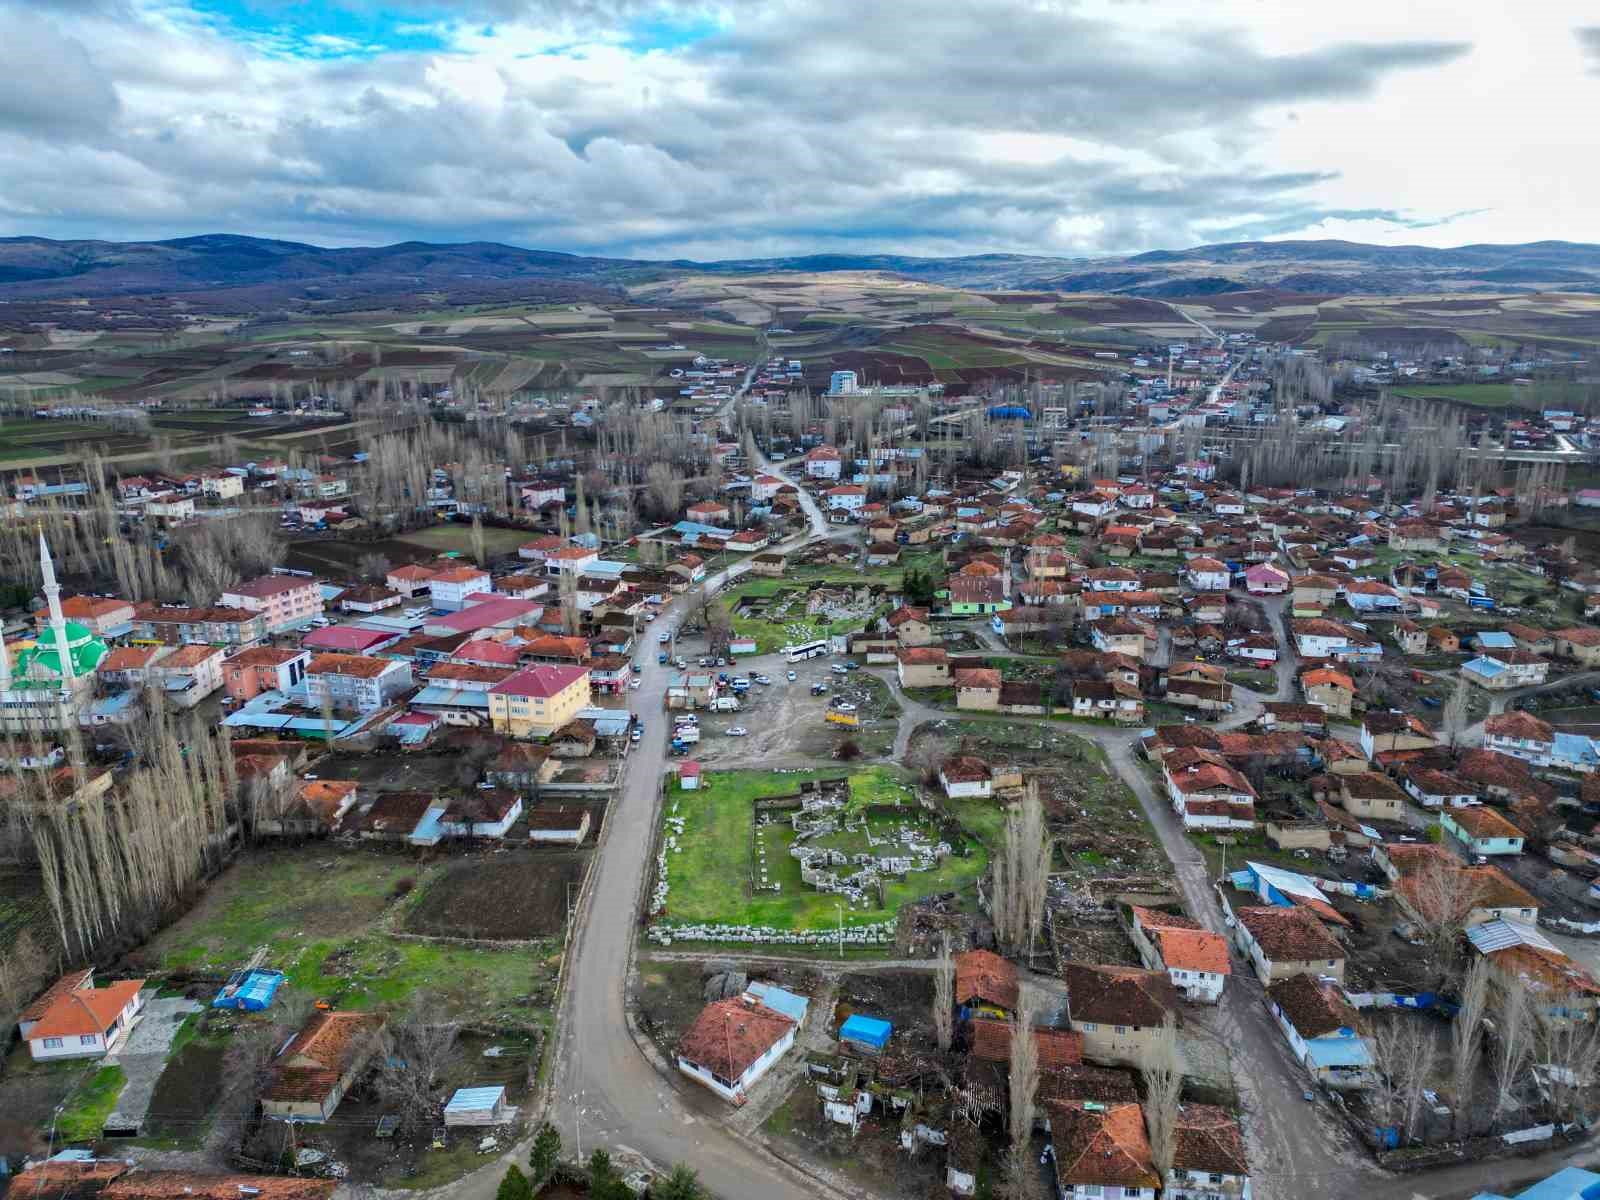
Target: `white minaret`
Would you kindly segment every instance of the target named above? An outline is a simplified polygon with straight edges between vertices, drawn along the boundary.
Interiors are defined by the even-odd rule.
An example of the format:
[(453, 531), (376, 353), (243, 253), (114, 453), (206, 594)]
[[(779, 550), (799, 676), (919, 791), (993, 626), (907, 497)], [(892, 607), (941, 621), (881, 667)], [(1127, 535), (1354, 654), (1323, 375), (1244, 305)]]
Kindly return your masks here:
[(46, 597), (50, 622), (60, 662), (63, 685), (70, 684), (74, 674), (64, 616), (60, 604), (60, 588), (55, 576), (52, 559), (42, 529), (40, 533), (41, 566), (43, 578), (43, 590)]
[(0, 631), (0, 692), (9, 691), (12, 686), (12, 669), (7, 648), (4, 641), (3, 631)]

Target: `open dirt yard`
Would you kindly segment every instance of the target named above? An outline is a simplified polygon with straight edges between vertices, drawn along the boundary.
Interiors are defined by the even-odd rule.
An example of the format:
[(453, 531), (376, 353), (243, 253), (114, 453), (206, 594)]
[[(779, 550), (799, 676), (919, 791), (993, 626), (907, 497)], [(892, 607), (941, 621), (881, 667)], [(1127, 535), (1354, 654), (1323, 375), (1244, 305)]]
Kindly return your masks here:
[(518, 941), (558, 936), (564, 930), (568, 902), (581, 884), (589, 858), (588, 852), (540, 851), (525, 850), (452, 864), (437, 875), (406, 915), (406, 931), (439, 936)]

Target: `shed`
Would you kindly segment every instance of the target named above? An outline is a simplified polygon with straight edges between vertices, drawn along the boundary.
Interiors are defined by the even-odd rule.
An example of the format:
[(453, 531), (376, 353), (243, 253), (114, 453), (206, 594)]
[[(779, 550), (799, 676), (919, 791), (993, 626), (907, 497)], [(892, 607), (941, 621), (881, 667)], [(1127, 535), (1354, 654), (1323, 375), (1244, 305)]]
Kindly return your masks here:
[(256, 968), (234, 973), (212, 1001), (212, 1008), (251, 1011), (263, 1011), (269, 1006), (277, 989), (283, 984), (284, 976), (278, 971)]
[(683, 761), (678, 764), (677, 768), (679, 777), (680, 787), (685, 790), (699, 789), (702, 770), (699, 763), (695, 761)]
[(476, 1125), (485, 1126), (504, 1124), (515, 1118), (516, 1109), (506, 1104), (506, 1089), (503, 1085), (461, 1088), (454, 1093), (444, 1110), (444, 1123), (447, 1127)]
[(840, 1041), (867, 1052), (875, 1053), (882, 1050), (888, 1043), (892, 1030), (891, 1022), (854, 1013), (841, 1025), (838, 1036)]

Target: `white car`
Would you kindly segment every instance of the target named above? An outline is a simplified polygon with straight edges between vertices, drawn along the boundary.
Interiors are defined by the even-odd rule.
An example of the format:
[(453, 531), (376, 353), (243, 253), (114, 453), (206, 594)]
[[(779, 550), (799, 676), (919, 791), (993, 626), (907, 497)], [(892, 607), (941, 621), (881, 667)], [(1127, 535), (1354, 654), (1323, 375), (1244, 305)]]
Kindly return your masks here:
[(726, 732), (727, 736), (740, 737), (746, 736), (748, 732), (743, 726), (734, 726), (729, 728)]
[(847, 668), (840, 664), (831, 664), (830, 669), (833, 673), (843, 675), (848, 673)]
[(788, 681), (792, 682), (798, 679), (797, 672), (793, 670), (789, 670), (786, 674)]
[(764, 674), (760, 674), (753, 676), (753, 683), (760, 685), (769, 685), (773, 682), (770, 677)]
[(658, 635), (658, 642), (664, 645), (670, 642), (670, 633), (664, 632)]
[(630, 690), (638, 690), (641, 686), (641, 680), (636, 678), (629, 681), (629, 686)]

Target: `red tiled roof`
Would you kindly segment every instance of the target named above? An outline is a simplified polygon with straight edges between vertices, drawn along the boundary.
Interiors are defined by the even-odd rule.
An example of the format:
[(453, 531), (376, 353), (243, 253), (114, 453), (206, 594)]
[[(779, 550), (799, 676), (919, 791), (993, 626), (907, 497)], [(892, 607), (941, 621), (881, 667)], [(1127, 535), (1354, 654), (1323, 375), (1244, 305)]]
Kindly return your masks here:
[(787, 1035), (796, 1025), (791, 1019), (765, 1008), (746, 1005), (740, 999), (726, 999), (708, 1004), (680, 1039), (678, 1050), (680, 1056), (728, 1081), (738, 1080), (750, 1066)]
[(955, 1000), (958, 1005), (965, 1005), (977, 1001), (988, 1001), (1008, 1010), (1016, 1007), (1018, 996), (1018, 975), (1016, 966), (988, 950), (973, 950), (955, 956)]
[(65, 990), (52, 1002), (28, 1035), (30, 1041), (50, 1037), (66, 1037), (103, 1033), (136, 996), (145, 983), (143, 978), (116, 982), (103, 987)]

